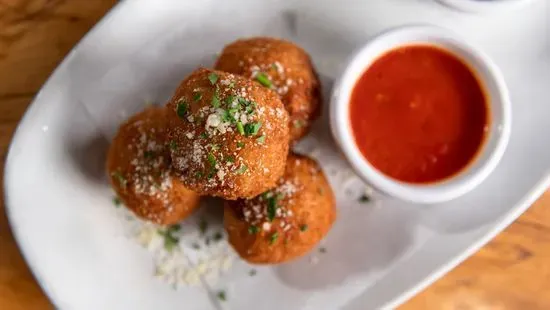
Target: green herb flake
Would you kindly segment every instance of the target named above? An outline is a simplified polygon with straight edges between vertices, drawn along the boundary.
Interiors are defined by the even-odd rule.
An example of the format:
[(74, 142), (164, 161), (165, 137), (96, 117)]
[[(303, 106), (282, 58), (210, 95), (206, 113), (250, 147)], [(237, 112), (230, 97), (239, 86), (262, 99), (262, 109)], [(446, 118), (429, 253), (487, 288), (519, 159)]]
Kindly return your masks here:
[(320, 253), (326, 253), (327, 251), (328, 250), (324, 247), (320, 247), (319, 250)]
[(222, 121), (227, 122), (231, 122), (233, 120), (232, 116), (228, 110), (222, 110), (221, 113), (222, 113), (221, 116)]
[(261, 84), (266, 87), (270, 88), (272, 87), (272, 83), (269, 78), (265, 73), (261, 72), (260, 72), (256, 75), (255, 79)]
[(167, 231), (170, 232), (176, 232), (180, 230), (181, 229), (181, 225), (177, 224), (176, 224), (174, 225), (173, 225), (169, 227), (168, 227)]
[(177, 148), (177, 143), (173, 140), (172, 139), (169, 143), (169, 148), (172, 150), (176, 150)]
[(204, 139), (208, 138), (209, 137), (207, 132), (204, 132), (200, 134), (199, 137), (199, 138)]
[(240, 122), (237, 122), (236, 127), (238, 131), (241, 135), (244, 135), (245, 134), (245, 130), (243, 125), (242, 122), (238, 121)]
[(225, 161), (230, 163), (234, 163), (235, 162), (235, 158), (233, 156), (229, 156), (225, 158)]
[(215, 240), (216, 242), (222, 240), (223, 238), (223, 234), (220, 232), (216, 232), (213, 236), (212, 238), (214, 242)]
[(208, 223), (205, 219), (201, 219), (199, 223), (199, 230), (202, 235), (204, 235), (207, 231), (208, 227)]
[(269, 191), (267, 191), (261, 194), (261, 195), (264, 200), (266, 200), (273, 196), (273, 193)]
[(269, 201), (268, 199), (267, 213), (267, 217), (269, 222), (271, 222), (275, 219), (277, 207), (276, 203), (275, 205), (269, 202), (273, 200), (271, 198)]
[(237, 142), (237, 147), (239, 148), (243, 148), (245, 145), (245, 143), (243, 142)]
[(219, 108), (221, 106), (221, 102), (219, 97), (218, 90), (216, 89), (212, 97), (211, 105), (215, 108)]
[(308, 230), (308, 225), (306, 224), (304, 224), (300, 226), (300, 231), (304, 232)]
[(252, 136), (256, 135), (261, 127), (261, 123), (259, 122), (255, 122), (257, 123), (249, 123), (244, 126), (244, 131), (246, 136)]
[(164, 248), (169, 252), (173, 251), (173, 249), (177, 247), (179, 243), (179, 238), (172, 234), (178, 230), (179, 230), (179, 225), (175, 225), (170, 227), (169, 227), (165, 230), (159, 230), (158, 232), (164, 239)]
[(207, 158), (208, 161), (211, 167), (215, 167), (217, 162), (215, 157), (212, 153), (208, 153)]
[(256, 139), (256, 140), (258, 143), (263, 144), (265, 143), (265, 139), (266, 137), (267, 136), (263, 135)]
[(255, 276), (257, 273), (258, 272), (254, 269), (251, 269), (249, 272), (249, 276)]
[(144, 154), (144, 158), (147, 159), (152, 159), (154, 156), (154, 152), (150, 151), (145, 151)]
[(222, 301), (226, 301), (226, 297), (227, 299), (225, 291), (221, 290), (223, 291), (219, 291), (217, 294), (218, 299)]
[(200, 179), (205, 175), (201, 172), (199, 171), (195, 173), (195, 178)]
[(215, 73), (213, 72), (209, 74), (208, 77), (209, 80), (212, 85), (215, 85), (219, 78), (219, 76)]
[(279, 237), (278, 232), (274, 232), (270, 237), (270, 245), (273, 245), (276, 241), (278, 238)]
[(305, 121), (303, 120), (294, 120), (293, 122), (293, 126), (296, 128), (300, 128), (304, 126), (305, 126)]
[(214, 144), (211, 145), (211, 150), (216, 151), (214, 150), (218, 150), (220, 149), (220, 145)]
[(370, 201), (371, 200), (370, 197), (365, 194), (363, 194), (363, 195), (358, 198), (360, 199), (358, 199), (360, 203), (366, 203)]
[(227, 112), (229, 116), (229, 118), (232, 123), (236, 123), (237, 121), (235, 116), (238, 111), (238, 109), (236, 108), (231, 108), (227, 110)]
[(228, 86), (231, 90), (232, 89), (235, 87), (235, 82), (231, 81)]
[(180, 100), (180, 101), (177, 105), (177, 113), (178, 117), (183, 118), (184, 118), (187, 113), (188, 109), (188, 107), (187, 103), (184, 102), (184, 100)]
[(248, 167), (246, 165), (242, 164), (241, 164), (240, 168), (235, 172), (239, 175), (240, 175), (244, 173), (248, 170)]
[(113, 203), (116, 207), (120, 207), (120, 206), (122, 203), (121, 199), (119, 197), (115, 196), (113, 199)]
[(120, 171), (114, 171), (111, 175), (112, 177), (116, 179), (121, 187), (126, 187), (127, 185), (127, 181), (126, 179)]
[(207, 178), (210, 179), (212, 179), (215, 175), (217, 172), (217, 170), (215, 169), (211, 169), (209, 173), (208, 174)]
[(257, 234), (259, 232), (259, 228), (257, 226), (253, 225), (252, 225), (248, 227), (248, 230), (249, 234)]
[(202, 94), (199, 92), (194, 92), (193, 95), (193, 100), (196, 102), (201, 100), (202, 98)]
[(235, 100), (235, 96), (233, 95), (228, 95), (224, 100), (226, 104), (226, 105), (230, 106), (234, 101)]

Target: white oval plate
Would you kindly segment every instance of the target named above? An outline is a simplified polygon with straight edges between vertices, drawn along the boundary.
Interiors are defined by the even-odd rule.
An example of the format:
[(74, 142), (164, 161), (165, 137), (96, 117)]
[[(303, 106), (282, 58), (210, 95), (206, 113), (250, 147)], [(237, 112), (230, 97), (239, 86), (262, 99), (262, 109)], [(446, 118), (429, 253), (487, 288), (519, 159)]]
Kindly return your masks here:
[[(8, 155), (5, 178), (7, 211), (13, 230), (23, 252), (36, 277), (55, 305), (63, 309), (212, 309), (224, 307), (232, 309), (370, 309), (396, 306), (434, 281), (473, 253), (521, 214), (549, 185), (550, 152), (549, 91), (550, 80), (549, 1), (539, 1), (513, 13), (480, 18), (452, 11), (431, 1), (386, 0), (328, 1), (238, 0), (232, 1), (129, 0), (121, 3), (76, 47), (43, 87), (18, 128)], [(297, 148), (318, 158), (337, 193), (339, 219), (324, 243), (328, 250), (316, 264), (309, 264), (309, 257), (281, 266), (259, 268), (255, 278), (248, 275), (249, 266), (241, 262), (215, 283), (203, 282), (203, 287), (174, 289), (152, 277), (151, 255), (124, 236), (123, 228), (111, 201), (112, 196), (104, 176), (104, 156), (107, 140), (125, 116), (143, 106), (145, 100), (164, 101), (183, 77), (200, 64), (210, 65), (214, 54), (226, 43), (238, 37), (262, 34), (286, 37), (300, 44), (311, 53), (321, 75), (325, 77), (325, 92), (330, 91), (330, 81), (353, 50), (379, 31), (410, 23), (432, 23), (454, 30), (487, 52), (503, 71), (512, 95), (514, 127), (507, 150), (499, 166), (481, 186), (458, 200), (424, 208), (385, 198), (376, 203), (360, 204), (356, 199), (363, 188), (333, 145), (325, 117), (316, 123), (314, 132)], [(219, 288), (227, 291), (227, 301), (221, 302), (212, 297)]]

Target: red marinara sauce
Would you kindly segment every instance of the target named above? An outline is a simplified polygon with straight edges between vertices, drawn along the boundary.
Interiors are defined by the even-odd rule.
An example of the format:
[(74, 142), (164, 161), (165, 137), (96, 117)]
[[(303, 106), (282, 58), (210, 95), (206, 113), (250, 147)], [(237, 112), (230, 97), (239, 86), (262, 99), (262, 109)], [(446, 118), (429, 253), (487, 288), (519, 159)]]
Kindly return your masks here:
[(363, 155), (373, 166), (384, 174), (397, 180), (409, 183), (428, 183), (440, 181), (455, 175), (465, 168), (474, 158), (483, 145), (490, 120), (487, 98), (480, 83), (470, 68), (457, 57), (450, 53), (437, 47), (425, 45), (415, 45), (398, 48), (390, 51), (379, 58), (366, 70), (356, 83), (351, 95), (350, 112), (351, 127), (358, 147)]

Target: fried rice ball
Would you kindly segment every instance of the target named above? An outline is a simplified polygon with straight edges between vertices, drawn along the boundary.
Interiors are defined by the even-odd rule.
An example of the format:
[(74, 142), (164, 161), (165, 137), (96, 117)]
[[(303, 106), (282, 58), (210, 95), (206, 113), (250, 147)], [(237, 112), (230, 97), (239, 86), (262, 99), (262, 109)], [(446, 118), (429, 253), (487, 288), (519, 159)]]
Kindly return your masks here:
[(302, 48), (290, 42), (280, 39), (264, 37), (237, 40), (224, 48), (215, 65), (215, 69), (248, 77), (273, 90), (279, 95), (290, 116), (290, 140), (293, 144), (309, 132), (311, 123), (318, 117), (322, 100), (321, 87), (319, 80), (309, 56)]
[(157, 107), (151, 107), (132, 117), (121, 126), (110, 147), (107, 159), (107, 169), (113, 188), (124, 205), (139, 217), (161, 225), (172, 225), (188, 217), (199, 205), (200, 196), (184, 186), (180, 179), (175, 177), (171, 167), (169, 153), (165, 144), (166, 134), (166, 109)]
[(313, 160), (305, 156), (292, 154), (288, 156), (285, 174), (279, 181), (275, 188), (252, 199), (248, 200), (226, 201), (224, 207), (224, 226), (228, 233), (230, 243), (239, 255), (245, 260), (251, 263), (262, 264), (274, 264), (289, 261), (307, 253), (327, 234), (336, 218), (335, 198), (331, 188), (319, 165)]
[(182, 82), (168, 104), (168, 126), (169, 140), (173, 165), (182, 174), (182, 181), (186, 186), (202, 195), (216, 196), (229, 200), (235, 200), (239, 198), (252, 198), (274, 186), (284, 172), (289, 146), (288, 114), (280, 100), (274, 93), (243, 77), (223, 72), (204, 69), (198, 69)]

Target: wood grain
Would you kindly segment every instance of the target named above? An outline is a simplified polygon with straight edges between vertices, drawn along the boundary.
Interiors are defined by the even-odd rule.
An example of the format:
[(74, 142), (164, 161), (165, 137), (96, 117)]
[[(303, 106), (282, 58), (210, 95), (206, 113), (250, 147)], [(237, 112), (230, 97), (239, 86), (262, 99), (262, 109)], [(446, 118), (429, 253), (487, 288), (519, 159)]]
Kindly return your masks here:
[[(463, 310), (474, 309), (550, 309), (550, 207), (550, 192), (547, 192), (531, 209), (500, 235), (467, 261), (400, 308), (404, 310), (449, 309)], [(8, 145), (17, 124), (31, 100), (53, 70), (74, 45), (117, 1), (111, 0), (0, 0), (0, 151), (4, 162)], [(2, 202), (0, 206), (0, 309), (48, 309), (53, 307), (34, 280), (19, 251), (10, 231)], [(0, 172), (3, 176), (3, 164)]]

